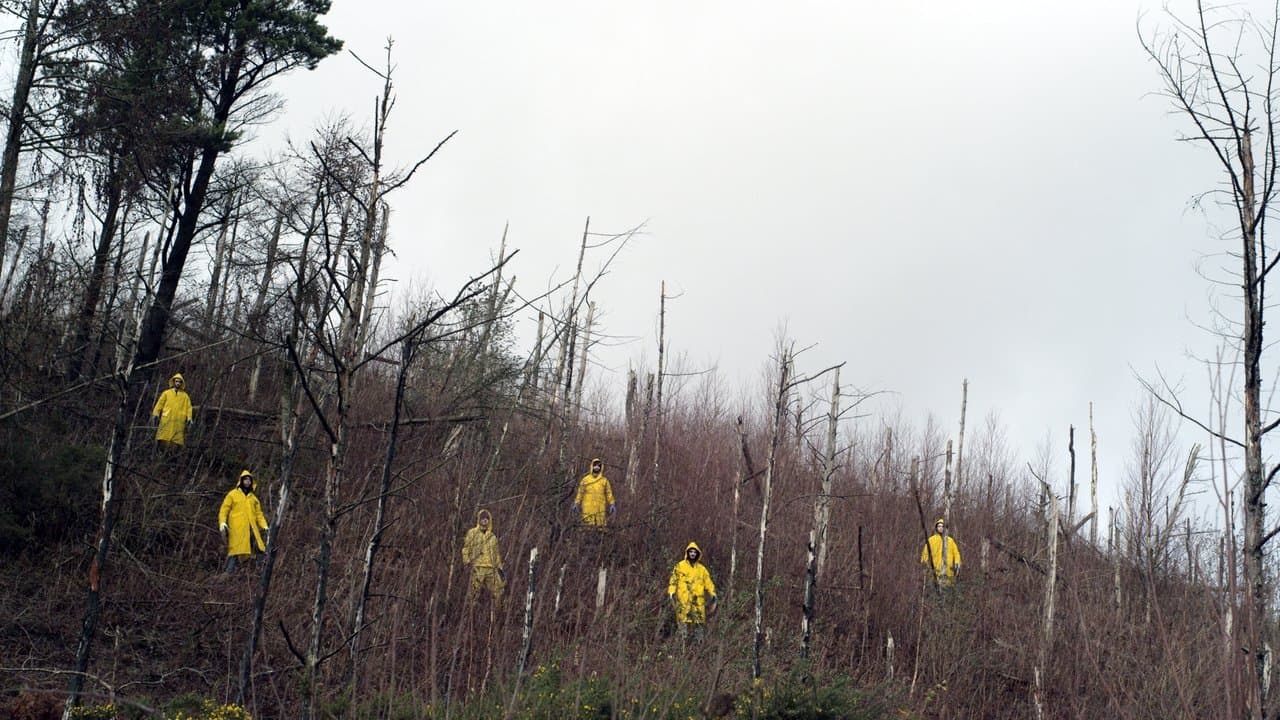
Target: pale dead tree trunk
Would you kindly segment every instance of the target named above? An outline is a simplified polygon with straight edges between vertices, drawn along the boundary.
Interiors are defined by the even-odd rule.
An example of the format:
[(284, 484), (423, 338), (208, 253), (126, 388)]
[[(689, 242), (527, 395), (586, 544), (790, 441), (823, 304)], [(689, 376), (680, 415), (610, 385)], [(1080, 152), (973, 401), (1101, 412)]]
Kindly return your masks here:
[(808, 658), (815, 614), (817, 584), (822, 572), (828, 547), (827, 538), (830, 514), (830, 501), (836, 466), (840, 389), (839, 377), (840, 369), (838, 365), (834, 371), (833, 386), (828, 416), (827, 446), (823, 462), (820, 492), (815, 502), (813, 526), (809, 536), (801, 630), (801, 641), (800, 658)]
[(659, 498), (662, 494), (660, 481), (661, 455), (661, 447), (663, 431), (663, 389), (665, 353), (665, 280), (660, 285), (660, 300), (657, 363), (654, 417), (654, 434), (653, 471), (649, 490), (650, 508), (648, 542), (651, 553), (656, 548), (657, 542)]
[[(476, 348), (473, 357), (483, 359), (489, 357), (492, 340), (509, 298), (514, 289), (515, 277), (510, 278), (507, 282), (505, 290), (502, 290), (505, 265), (507, 261), (506, 245), (508, 229), (505, 225), (500, 243), (496, 272), (488, 294), (485, 317), (480, 337), (476, 344)], [(541, 344), (541, 336), (537, 341)], [(528, 373), (522, 373), (526, 378)]]
[(892, 633), (887, 634), (886, 645), (887, 680), (892, 681), (895, 669), (895, 645)]
[(754, 635), (752, 658), (752, 680), (761, 678), (761, 653), (765, 635), (763, 621), (764, 595), (764, 562), (768, 519), (771, 501), (773, 477), (776, 469), (777, 453), (784, 424), (788, 392), (791, 387), (792, 358), (790, 348), (783, 347), (778, 362), (778, 384), (774, 402), (774, 410), (770, 419), (770, 440), (768, 457), (762, 485), (762, 501), (759, 530), (755, 584), (755, 602)]
[(222, 284), (222, 276), (224, 257), (228, 243), (228, 236), (232, 222), (231, 213), (234, 198), (228, 197), (227, 201), (220, 220), (218, 233), (214, 249), (213, 263), (209, 286), (207, 290), (203, 327), (206, 337), (211, 335), (219, 291)]
[(381, 218), (377, 232), (371, 237), (371, 260), (372, 266), (369, 271), (366, 292), (363, 302), (363, 308), (356, 345), (358, 350), (362, 350), (366, 344), (371, 330), (373, 314), (379, 287), (381, 263), (386, 252), (389, 221), (390, 207), (384, 203), (378, 202), (381, 206)]
[[(7, 306), (13, 281), (18, 269), (22, 252), (26, 245), (27, 240), (30, 233), (30, 227), (24, 225), (18, 233), (18, 237), (13, 260), (9, 267), (8, 272), (4, 274), (4, 280), (3, 285), (0, 289), (0, 305)], [(0, 265), (0, 273), (3, 273), (4, 269), (3, 265)]]
[[(1192, 123), (1190, 138), (1206, 145), (1218, 164), (1223, 187), (1229, 188), (1229, 199), (1221, 201), (1232, 213), (1238, 248), (1231, 255), (1238, 262), (1240, 315), (1238, 322), (1243, 377), (1241, 418), (1244, 438), (1231, 440), (1244, 450), (1244, 574), (1250, 587), (1244, 624), (1252, 674), (1247, 701), (1251, 718), (1270, 720), (1275, 715), (1270, 694), (1270, 669), (1273, 628), (1265, 546), (1275, 533), (1266, 531), (1266, 492), (1280, 464), (1267, 473), (1263, 460), (1263, 436), (1278, 426), (1277, 420), (1263, 424), (1264, 405), (1262, 399), (1265, 312), (1269, 303), (1265, 284), (1279, 257), (1268, 247), (1265, 222), (1275, 198), (1278, 162), (1275, 97), (1275, 85), (1280, 69), (1276, 54), (1280, 38), (1280, 7), (1272, 7), (1272, 16), (1261, 21), (1234, 5), (1209, 5), (1197, 0), (1194, 17), (1189, 21), (1172, 18), (1173, 29), (1143, 39), (1144, 48), (1159, 68), (1166, 96)], [(1255, 133), (1260, 150), (1255, 158)]]
[(740, 491), (743, 483), (747, 481), (751, 472), (749, 461), (747, 439), (743, 416), (739, 415), (736, 421), (736, 427), (741, 453), (739, 461), (736, 463), (733, 493), (733, 521), (731, 535), (730, 568), (728, 588), (730, 598), (734, 593), (737, 565), (738, 531), (740, 520), (739, 510), (740, 506)]
[(1121, 555), (1119, 545), (1119, 533), (1116, 523), (1116, 513), (1114, 507), (1109, 507), (1109, 544), (1111, 552), (1113, 589), (1113, 608), (1118, 615), (1122, 610), (1121, 563)]
[(530, 369), (530, 380), (528, 384), (533, 397), (536, 397), (539, 389), (542, 372), (544, 333), (546, 314), (539, 310), (536, 340), (534, 350), (534, 357)]
[(31, 0), (25, 20), (22, 45), (20, 50), (17, 75), (9, 108), (8, 124), (3, 153), (0, 157), (0, 269), (4, 268), (5, 250), (8, 240), (11, 213), (15, 192), (19, 157), (31, 90), (34, 84), (37, 62), (38, 46), (40, 42), (39, 23), (40, 0)]
[(607, 585), (607, 568), (601, 566), (598, 571), (596, 594), (596, 609), (598, 610), (604, 607)]
[(1053, 641), (1053, 630), (1056, 596), (1058, 512), (1058, 504), (1056, 496), (1046, 484), (1043, 489), (1048, 498), (1049, 504), (1048, 518), (1046, 526), (1047, 562), (1041, 629), (1036, 666), (1034, 672), (1034, 702), (1037, 720), (1045, 717), (1045, 691), (1046, 675), (1049, 665), (1049, 657)]
[(826, 453), (824, 460), (821, 494), (815, 512), (815, 525), (818, 530), (818, 549), (815, 575), (821, 579), (829, 545), (827, 540), (830, 512), (830, 502), (834, 477), (837, 470), (837, 434), (840, 411), (840, 367), (837, 366), (834, 371), (831, 402), (829, 408)]
[(885, 439), (884, 460), (882, 474), (882, 484), (879, 490), (882, 491), (885, 489), (884, 482), (887, 482), (892, 476), (892, 462), (894, 446), (893, 435), (893, 431), (891, 427), (885, 427)]
[(1099, 518), (1099, 512), (1097, 490), (1098, 482), (1097, 447), (1097, 436), (1094, 428), (1093, 417), (1093, 403), (1089, 404), (1091, 481), (1090, 491), (1092, 519), (1090, 525), (1090, 545), (1097, 548), (1097, 530)]
[[(590, 216), (585, 222), (569, 304), (565, 311), (565, 317), (559, 329), (561, 336), (561, 350), (553, 386), (548, 399), (547, 423), (540, 453), (549, 446), (553, 428), (558, 424), (559, 436), (555, 467), (548, 493), (553, 501), (561, 494), (561, 488), (568, 474), (567, 452), (573, 416), (570, 408), (574, 380), (575, 346), (577, 338), (577, 315), (584, 260), (590, 234)], [(559, 518), (552, 515), (553, 533), (553, 544), (559, 537)]]
[(963, 458), (967, 404), (968, 379), (967, 378), (962, 381), (962, 401), (960, 415), (959, 431), (956, 451), (955, 472), (955, 485), (963, 492)]
[(528, 565), (528, 584), (525, 599), (521, 643), (516, 669), (516, 676), (522, 676), (528, 660), (532, 641), (533, 625), (533, 606), (535, 594), (538, 547), (534, 547), (530, 550)]
[(596, 303), (588, 301), (588, 308), (586, 320), (582, 330), (583, 338), (577, 378), (577, 385), (573, 402), (574, 424), (578, 423), (581, 414), (584, 383), (589, 356), (592, 329), (596, 307)]
[(624, 405), (624, 418), (628, 435), (628, 448), (632, 441), (637, 421), (638, 376), (634, 368), (629, 367), (628, 372), (627, 387)]
[(654, 398), (654, 374), (650, 373), (647, 376), (645, 398), (637, 429), (629, 441), (628, 456), (626, 470), (626, 481), (629, 492), (635, 494), (637, 487), (637, 481), (640, 470), (640, 448), (647, 434), (648, 427), (653, 410)]
[(584, 260), (590, 234), (590, 217), (586, 218), (569, 303), (565, 313), (564, 325), (561, 329), (562, 336), (561, 351), (556, 370), (553, 394), (553, 399), (562, 392), (561, 409), (567, 411), (572, 389), (574, 376), (573, 369), (575, 354), (575, 344), (577, 336), (577, 313), (579, 298), (578, 294), (580, 289)]
[[(278, 213), (268, 240), (263, 273), (257, 289), (248, 321), (250, 333), (256, 337), (262, 332), (262, 325), (266, 307), (266, 301), (275, 269), (277, 251), (284, 220), (284, 210)], [(248, 399), (251, 404), (256, 398), (264, 357), (261, 352), (255, 356), (248, 386)]]
[(553, 618), (557, 616), (560, 608), (565, 574), (567, 570), (567, 564), (562, 564), (558, 577), (554, 598), (553, 609)]

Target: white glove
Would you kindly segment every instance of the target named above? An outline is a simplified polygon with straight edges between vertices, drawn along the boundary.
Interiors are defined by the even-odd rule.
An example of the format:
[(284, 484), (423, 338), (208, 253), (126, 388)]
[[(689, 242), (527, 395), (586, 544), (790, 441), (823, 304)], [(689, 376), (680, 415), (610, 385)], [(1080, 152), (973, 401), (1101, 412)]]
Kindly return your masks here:
[(228, 526), (225, 522), (220, 525), (220, 532), (224, 533), (228, 532)]

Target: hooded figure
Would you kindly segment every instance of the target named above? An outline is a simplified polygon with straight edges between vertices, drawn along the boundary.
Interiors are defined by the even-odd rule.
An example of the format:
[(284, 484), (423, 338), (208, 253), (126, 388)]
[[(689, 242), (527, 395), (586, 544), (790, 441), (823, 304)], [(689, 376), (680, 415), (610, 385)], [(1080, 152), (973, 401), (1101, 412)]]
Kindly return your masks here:
[(482, 587), (487, 588), (492, 596), (496, 607), (499, 606), (505, 585), (505, 575), (491, 515), (487, 510), (481, 509), (477, 513), (475, 526), (468, 530), (464, 538), (462, 549), (462, 561), (472, 567), (472, 576), (466, 599), (467, 604), (471, 604)]
[(696, 542), (689, 542), (685, 549), (684, 558), (675, 565), (670, 576), (667, 592), (683, 631), (685, 625), (700, 625), (705, 623), (708, 613), (708, 597), (711, 610), (714, 611), (717, 601), (715, 586), (705, 565), (700, 562), (701, 552)]
[(174, 374), (170, 379), (170, 387), (161, 393), (153, 407), (152, 416), (158, 419), (156, 439), (163, 443), (170, 443), (180, 446), (185, 445), (185, 429), (192, 420), (192, 404), (189, 396), (185, 390), (185, 383), (181, 374)]
[(929, 537), (921, 552), (920, 563), (932, 569), (935, 579), (940, 585), (949, 586), (953, 584), (960, 568), (961, 562), (960, 553), (956, 541), (947, 534), (944, 518), (935, 521), (935, 533)]
[(254, 492), (254, 479), (250, 471), (244, 470), (240, 475), (236, 486), (225, 495), (219, 514), (220, 531), (226, 539), (228, 559), (226, 569), (227, 573), (235, 570), (238, 560), (249, 558), (254, 551), (253, 540), (258, 551), (266, 551), (260, 530), (267, 531), (268, 527), (259, 501)]
[(603, 474), (603, 464), (601, 458), (592, 458), (590, 472), (581, 479), (574, 499), (574, 510), (580, 511), (583, 523), (594, 528), (603, 529), (606, 524), (606, 513), (613, 514), (616, 510), (615, 500), (609, 481)]

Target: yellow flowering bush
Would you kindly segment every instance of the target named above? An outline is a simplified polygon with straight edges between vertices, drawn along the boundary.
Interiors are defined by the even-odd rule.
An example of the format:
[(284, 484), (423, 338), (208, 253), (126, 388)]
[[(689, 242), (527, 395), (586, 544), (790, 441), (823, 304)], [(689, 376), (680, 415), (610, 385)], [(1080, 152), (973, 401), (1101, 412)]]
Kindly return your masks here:
[[(184, 698), (176, 701), (161, 716), (166, 720), (252, 720), (251, 715), (241, 706), (233, 704), (223, 704), (207, 698)], [(73, 709), (70, 716), (73, 720), (131, 720), (142, 717), (153, 717), (137, 707), (107, 703), (80, 706)]]

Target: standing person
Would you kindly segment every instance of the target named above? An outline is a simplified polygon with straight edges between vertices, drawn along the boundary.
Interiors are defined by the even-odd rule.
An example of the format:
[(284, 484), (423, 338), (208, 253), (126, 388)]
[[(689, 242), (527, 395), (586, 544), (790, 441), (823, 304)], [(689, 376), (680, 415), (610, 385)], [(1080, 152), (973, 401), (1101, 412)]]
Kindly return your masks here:
[(689, 542), (685, 549), (684, 558), (675, 565), (670, 575), (667, 593), (676, 616), (681, 637), (686, 638), (692, 629), (695, 634), (699, 634), (709, 614), (714, 613), (718, 602), (714, 583), (705, 565), (700, 562), (701, 552), (696, 542)]
[(933, 571), (933, 577), (937, 584), (944, 587), (953, 585), (960, 569), (961, 563), (960, 553), (957, 542), (947, 534), (945, 520), (940, 518), (935, 523), (935, 533), (928, 538), (921, 552), (920, 563)]
[(191, 424), (193, 417), (191, 400), (185, 389), (184, 379), (181, 374), (175, 373), (170, 379), (170, 387), (162, 392), (153, 407), (152, 416), (158, 419), (156, 439), (163, 446), (184, 446), (186, 428)]
[(227, 562), (225, 568), (226, 573), (234, 572), (239, 562), (249, 559), (254, 551), (251, 541), (256, 541), (257, 550), (265, 553), (265, 545), (259, 530), (265, 531), (269, 529), (259, 501), (254, 492), (254, 478), (249, 470), (242, 470), (236, 486), (227, 493), (220, 508), (219, 515), (220, 530), (227, 544)]
[(603, 461), (599, 458), (592, 458), (590, 466), (590, 472), (580, 480), (574, 502), (574, 511), (580, 512), (583, 524), (602, 531), (606, 525), (606, 514), (611, 515), (616, 512), (615, 500), (609, 481), (603, 474)]
[(472, 575), (466, 598), (466, 604), (471, 605), (482, 587), (488, 589), (493, 599), (495, 610), (501, 608), (501, 600), (505, 585), (505, 575), (498, 545), (498, 541), (492, 526), (492, 517), (488, 510), (482, 509), (477, 512), (476, 525), (468, 530), (464, 538), (462, 549), (463, 563), (472, 567)]

